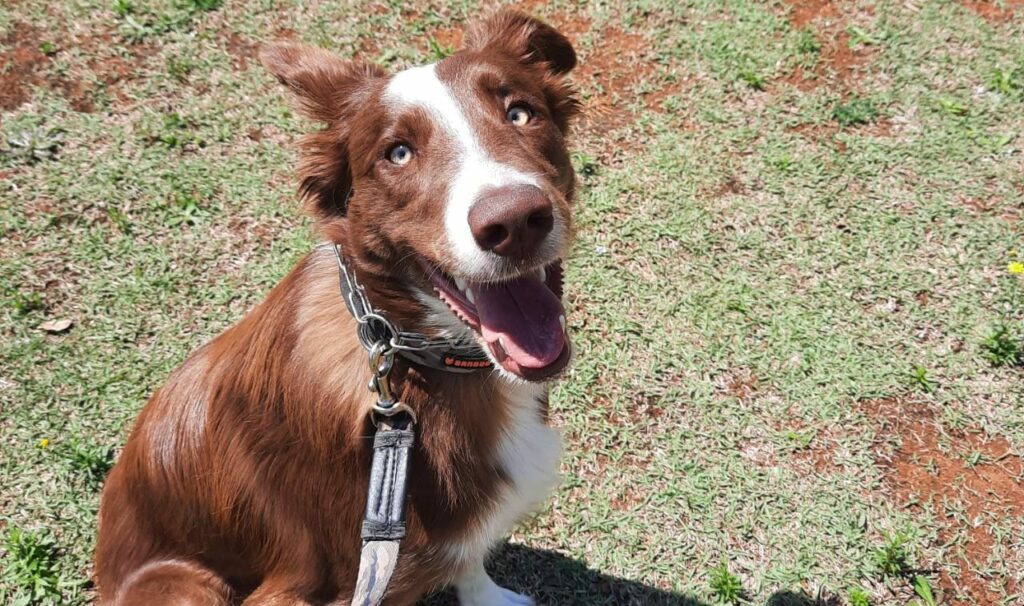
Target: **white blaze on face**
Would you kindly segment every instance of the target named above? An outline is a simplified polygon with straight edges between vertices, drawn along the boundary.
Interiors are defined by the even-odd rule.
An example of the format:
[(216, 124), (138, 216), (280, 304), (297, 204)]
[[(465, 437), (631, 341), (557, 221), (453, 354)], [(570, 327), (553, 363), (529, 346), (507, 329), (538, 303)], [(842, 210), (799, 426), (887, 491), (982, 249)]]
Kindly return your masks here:
[[(406, 70), (395, 75), (385, 89), (385, 102), (398, 106), (410, 105), (425, 108), (437, 121), (437, 125), (446, 130), (458, 147), (451, 151), (459, 155), (457, 162), (458, 170), (449, 188), (444, 219), (450, 249), (465, 275), (484, 277), (491, 275), (499, 257), (493, 253), (481, 249), (473, 237), (468, 220), (469, 210), (483, 189), (511, 185), (526, 184), (540, 187), (536, 178), (509, 165), (497, 162), (487, 153), (449, 86), (438, 78), (435, 63)], [(556, 217), (556, 231), (562, 221)]]

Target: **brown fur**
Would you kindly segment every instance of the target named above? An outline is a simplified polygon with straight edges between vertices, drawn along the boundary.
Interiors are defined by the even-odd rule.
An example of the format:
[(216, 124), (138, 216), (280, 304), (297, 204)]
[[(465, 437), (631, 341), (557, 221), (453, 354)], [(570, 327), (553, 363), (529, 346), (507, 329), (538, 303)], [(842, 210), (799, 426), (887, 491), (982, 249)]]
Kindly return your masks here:
[[(305, 258), (247, 317), (192, 355), (148, 402), (104, 488), (95, 569), (102, 604), (345, 604), (353, 591), (360, 547), (359, 531), (368, 477), (372, 428), (366, 415), (373, 398), (366, 388), (366, 355), (355, 337), (355, 326), (338, 292), (338, 273), (331, 251), (321, 248)], [(408, 285), (425, 283), (414, 264), (403, 262), (413, 250), (443, 261), (434, 239), (440, 227), (436, 206), (424, 202), (443, 194), (442, 178), (411, 180), (389, 176), (379, 162), (381, 137), (404, 128), (403, 137), (421, 137), (420, 145), (441, 145), (424, 116), (387, 116), (378, 101), (387, 78), (379, 69), (347, 62), (323, 51), (280, 45), (263, 54), (265, 65), (297, 96), (303, 113), (327, 125), (302, 141), (301, 189), (325, 237), (343, 245), (375, 303), (405, 329), (430, 331)], [(500, 382), (485, 373), (456, 375), (398, 364), (394, 389), (418, 413), (420, 430), (412, 462), (408, 529), (387, 604), (411, 604), (426, 591), (450, 581), (458, 566), (437, 547), (472, 531), (503, 484), (503, 470), (496, 464), (494, 448), (509, 417)], [(494, 72), (533, 98), (550, 121), (515, 144), (499, 135), (487, 145), (510, 147), (503, 160), (545, 173), (566, 215), (574, 183), (563, 140), (576, 105), (562, 76), (576, 63), (571, 47), (557, 32), (523, 15), (503, 13), (473, 30), (468, 49), (450, 59), (445, 72), (473, 87)], [(445, 160), (440, 156), (419, 174), (446, 175)], [(348, 214), (343, 216), (340, 200), (353, 183), (356, 189)]]

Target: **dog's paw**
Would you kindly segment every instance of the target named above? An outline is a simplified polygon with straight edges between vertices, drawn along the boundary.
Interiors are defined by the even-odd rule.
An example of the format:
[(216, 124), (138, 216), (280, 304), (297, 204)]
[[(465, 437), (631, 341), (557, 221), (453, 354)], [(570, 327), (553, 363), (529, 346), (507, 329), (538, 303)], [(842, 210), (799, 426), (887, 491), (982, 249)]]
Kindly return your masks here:
[(460, 606), (534, 606), (535, 602), (532, 598), (501, 587), (496, 584), (489, 577), (484, 577), (486, 581), (477, 580), (477, 582), (457, 587), (457, 592)]

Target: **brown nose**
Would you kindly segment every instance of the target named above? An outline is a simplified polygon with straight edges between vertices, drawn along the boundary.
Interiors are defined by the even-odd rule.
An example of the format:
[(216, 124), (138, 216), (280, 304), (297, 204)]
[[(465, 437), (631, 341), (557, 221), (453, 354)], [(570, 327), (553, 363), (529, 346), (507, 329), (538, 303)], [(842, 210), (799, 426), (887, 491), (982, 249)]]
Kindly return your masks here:
[(514, 185), (487, 190), (478, 197), (469, 211), (468, 219), (471, 231), (478, 245), (484, 250), (506, 257), (528, 257), (551, 231), (554, 223), (552, 204), (538, 187), (530, 185)]

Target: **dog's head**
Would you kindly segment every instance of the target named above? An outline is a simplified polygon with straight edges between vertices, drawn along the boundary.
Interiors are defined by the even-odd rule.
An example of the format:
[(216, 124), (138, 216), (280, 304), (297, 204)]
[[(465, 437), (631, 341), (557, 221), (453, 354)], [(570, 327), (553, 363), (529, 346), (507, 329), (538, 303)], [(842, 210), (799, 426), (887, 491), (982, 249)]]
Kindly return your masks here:
[(320, 49), (286, 44), (268, 46), (260, 55), (265, 66), (294, 93), (303, 114), (327, 125), (303, 140), (302, 191), (326, 238), (341, 243), (376, 304), (407, 329), (456, 336), (471, 330), (497, 364), (509, 372), (530, 380), (544, 380), (562, 371), (571, 355), (562, 303), (562, 259), (568, 250), (572, 229), (570, 207), (576, 182), (564, 142), (569, 122), (579, 108), (565, 77), (577, 61), (570, 42), (554, 29), (526, 15), (505, 10), (468, 30), (466, 48), (436, 63), (389, 75), (375, 66), (345, 60)]

